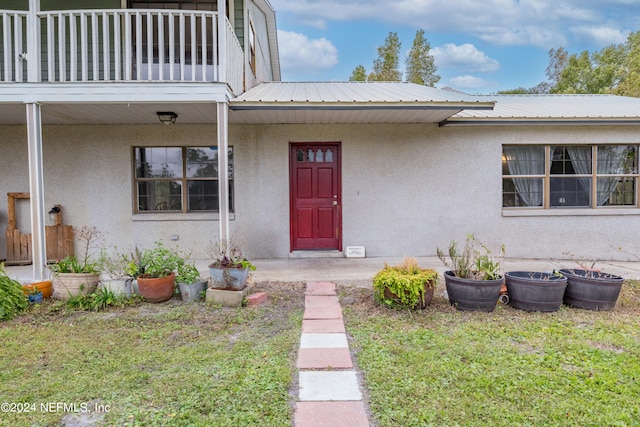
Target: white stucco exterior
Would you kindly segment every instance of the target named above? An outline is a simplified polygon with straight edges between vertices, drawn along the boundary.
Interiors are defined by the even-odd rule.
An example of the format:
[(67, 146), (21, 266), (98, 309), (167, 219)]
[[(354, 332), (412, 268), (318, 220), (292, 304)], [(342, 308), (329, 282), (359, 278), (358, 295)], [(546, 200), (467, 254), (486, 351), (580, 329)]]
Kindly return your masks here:
[[(435, 124), (282, 125), (232, 125), (229, 129), (229, 144), (234, 148), (234, 187), (235, 211), (231, 216), (231, 233), (245, 248), (250, 258), (282, 258), (290, 254), (289, 207), (289, 142), (342, 142), (342, 246), (364, 245), (368, 256), (434, 256), (437, 247), (446, 247), (452, 238), (461, 241), (471, 232), (495, 251), (504, 243), (509, 257), (566, 258), (565, 252), (588, 258), (611, 259), (629, 259), (628, 253), (640, 254), (640, 245), (634, 231), (640, 223), (640, 210), (636, 208), (537, 210), (502, 210), (501, 156), (503, 144), (574, 144), (639, 143), (638, 126), (439, 126)], [(218, 235), (217, 214), (133, 214), (132, 146), (215, 146), (216, 125), (109, 125), (43, 126), (43, 143), (45, 207), (58, 203), (63, 206), (64, 222), (76, 226), (93, 225), (106, 233), (107, 242), (124, 249), (150, 245), (157, 239), (191, 252), (194, 258), (206, 258), (206, 245)], [(25, 126), (0, 126), (0, 168), (3, 178), (0, 184), (0, 193), (30, 191)], [(0, 199), (0, 229), (6, 228), (6, 197)], [(0, 247), (0, 259), (5, 253), (4, 238)], [(171, 242), (171, 236), (180, 236), (177, 242)], [(621, 246), (626, 253), (616, 251)]]

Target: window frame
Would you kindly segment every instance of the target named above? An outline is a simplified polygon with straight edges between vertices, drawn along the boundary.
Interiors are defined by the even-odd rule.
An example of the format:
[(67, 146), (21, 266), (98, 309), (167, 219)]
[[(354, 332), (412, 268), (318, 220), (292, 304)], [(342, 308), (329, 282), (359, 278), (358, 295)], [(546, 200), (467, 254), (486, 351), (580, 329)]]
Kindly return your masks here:
[[(219, 192), (216, 194), (218, 198), (218, 208), (211, 210), (189, 210), (189, 183), (194, 181), (203, 182), (215, 182), (216, 188), (218, 188), (219, 177), (217, 173), (215, 177), (189, 177), (187, 173), (187, 165), (188, 161), (187, 154), (187, 149), (212, 148), (217, 151), (219, 147), (213, 147), (206, 145), (191, 145), (185, 146), (169, 145), (167, 146), (132, 146), (131, 152), (132, 174), (132, 195), (133, 213), (136, 215), (167, 214), (184, 214), (219, 213)], [(141, 149), (172, 149), (180, 149), (181, 161), (181, 177), (137, 177), (137, 169), (136, 150)], [(139, 182), (170, 182), (179, 180), (181, 187), (180, 196), (181, 210), (164, 209), (150, 210), (140, 209)], [(228, 177), (229, 187), (229, 212), (234, 213), (234, 185), (233, 146), (229, 146), (227, 154), (230, 160)]]
[[(524, 212), (543, 211), (550, 212), (562, 210), (568, 210), (585, 213), (591, 211), (612, 209), (621, 210), (636, 209), (640, 208), (640, 143), (595, 143), (565, 144), (560, 142), (544, 144), (503, 144), (501, 152), (502, 156), (501, 190), (502, 198), (502, 212), (511, 212), (520, 211)], [(590, 202), (588, 206), (555, 206), (551, 204), (551, 179), (556, 178), (567, 178), (565, 177), (586, 178), (591, 179), (589, 192)], [(505, 173), (506, 158), (505, 147), (528, 147), (544, 146), (544, 174), (512, 175)], [(591, 174), (552, 174), (551, 169), (553, 161), (552, 147), (570, 147), (584, 146), (591, 147)], [(505, 182), (513, 178), (543, 179), (542, 206), (505, 206)], [(635, 147), (635, 163), (631, 173), (612, 174), (608, 173), (598, 173), (598, 148), (604, 146), (614, 146)], [(605, 179), (611, 177), (630, 180), (635, 187), (632, 193), (636, 201), (632, 204), (610, 205), (598, 206), (598, 179)]]

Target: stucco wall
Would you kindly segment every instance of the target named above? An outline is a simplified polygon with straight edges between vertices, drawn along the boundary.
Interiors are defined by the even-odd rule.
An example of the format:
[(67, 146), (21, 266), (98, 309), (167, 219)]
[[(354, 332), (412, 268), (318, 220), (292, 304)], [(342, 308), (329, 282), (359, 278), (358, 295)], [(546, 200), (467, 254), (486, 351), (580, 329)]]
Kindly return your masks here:
[[(234, 147), (235, 213), (231, 222), (232, 234), (245, 245), (251, 258), (287, 257), (289, 253), (289, 181), (288, 150), (289, 142), (317, 142), (340, 141), (342, 145), (342, 185), (343, 245), (365, 245), (368, 256), (434, 255), (437, 247), (446, 247), (451, 239), (462, 241), (467, 233), (474, 233), (493, 249), (505, 243), (508, 257), (565, 258), (565, 251), (589, 258), (613, 259), (630, 257), (613, 249), (611, 245), (640, 255), (640, 246), (634, 233), (640, 223), (640, 211), (636, 209), (606, 210), (607, 215), (595, 215), (593, 210), (558, 211), (539, 216), (510, 217), (504, 215), (501, 206), (501, 144), (534, 143), (639, 143), (637, 129), (630, 127), (439, 127), (435, 125), (258, 125), (246, 126), (230, 125), (229, 144)], [(131, 147), (138, 145), (215, 145), (216, 126), (198, 125), (146, 126), (46, 126), (43, 133), (46, 205), (63, 204), (65, 223), (77, 226), (95, 225), (107, 233), (108, 242), (127, 249), (136, 245), (147, 246), (160, 239), (169, 244), (171, 235), (179, 235), (178, 245), (198, 258), (204, 258), (206, 245), (217, 235), (218, 223), (214, 215), (132, 215)], [(6, 126), (0, 129), (1, 169), (0, 195), (10, 191), (28, 191), (26, 132), (24, 127)], [(6, 199), (0, 197), (0, 228), (6, 228)], [(0, 240), (0, 258), (4, 253), (4, 240)]]

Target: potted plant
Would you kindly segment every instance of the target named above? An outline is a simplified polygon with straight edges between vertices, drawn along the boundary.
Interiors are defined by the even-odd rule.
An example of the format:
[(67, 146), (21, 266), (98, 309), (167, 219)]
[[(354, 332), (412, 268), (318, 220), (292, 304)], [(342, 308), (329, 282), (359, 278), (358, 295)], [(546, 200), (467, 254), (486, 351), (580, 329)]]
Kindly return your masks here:
[(255, 270), (255, 266), (243, 256), (241, 249), (236, 245), (226, 240), (221, 239), (210, 244), (208, 248), (208, 252), (214, 261), (209, 265), (210, 277), (210, 288), (226, 290), (240, 291), (246, 288), (250, 271)]
[(166, 247), (158, 240), (153, 249), (142, 250), (139, 255), (139, 259), (130, 261), (130, 271), (135, 271), (137, 275), (137, 281), (139, 294), (147, 301), (152, 302), (162, 302), (171, 298), (175, 291), (175, 280), (176, 272), (184, 260), (178, 251)]
[(22, 285), (17, 281), (9, 277), (4, 270), (4, 264), (0, 262), (0, 321), (13, 319), (17, 315), (28, 307), (28, 300), (23, 291)]
[(530, 311), (552, 312), (558, 310), (562, 304), (567, 284), (567, 277), (557, 272), (514, 271), (505, 273), (505, 278), (509, 299), (509, 305), (515, 308)]
[(385, 264), (384, 268), (375, 275), (373, 280), (374, 294), (376, 300), (382, 303), (390, 306), (395, 305), (412, 309), (419, 308), (424, 309), (431, 303), (437, 278), (437, 271), (430, 269), (421, 269), (418, 264), (415, 258), (405, 257), (401, 265), (391, 266)]
[(560, 272), (567, 277), (567, 287), (564, 296), (564, 304), (573, 307), (591, 310), (609, 311), (614, 309), (616, 303), (623, 283), (623, 278), (619, 276), (607, 273), (594, 269), (596, 261), (592, 261), (589, 265), (584, 259), (573, 259), (579, 265), (580, 269), (561, 269)]
[(118, 251), (117, 247), (113, 247), (110, 252), (105, 249), (101, 249), (97, 263), (101, 272), (101, 287), (110, 291), (117, 295), (125, 296), (128, 299), (131, 295), (131, 283), (133, 278), (129, 274), (128, 270), (130, 261), (128, 256)]
[(178, 266), (176, 280), (183, 301), (190, 302), (199, 301), (201, 298), (201, 293), (207, 289), (207, 281), (201, 278), (200, 273), (193, 262), (189, 263), (186, 262)]
[(83, 226), (78, 233), (78, 238), (82, 244), (83, 248), (81, 257), (77, 257), (72, 255), (66, 257), (49, 266), (52, 273), (53, 298), (65, 300), (72, 296), (76, 296), (80, 294), (87, 295), (94, 291), (100, 279), (99, 268), (96, 262), (92, 261), (90, 252), (94, 245), (102, 239), (102, 233), (95, 227)]
[(42, 303), (43, 299), (43, 294), (38, 288), (34, 287), (29, 291), (29, 293), (27, 296), (30, 303), (34, 304), (38, 303)]
[[(437, 247), (437, 256), (449, 270), (444, 273), (445, 282), (450, 303), (460, 310), (469, 311), (484, 311), (489, 312), (494, 310), (499, 297), (501, 288), (505, 282), (500, 270), (500, 263), (496, 261), (488, 247), (480, 242), (473, 234), (468, 234), (463, 251), (458, 250), (457, 241), (451, 241), (447, 254)], [(504, 256), (504, 246), (500, 247), (500, 256)]]

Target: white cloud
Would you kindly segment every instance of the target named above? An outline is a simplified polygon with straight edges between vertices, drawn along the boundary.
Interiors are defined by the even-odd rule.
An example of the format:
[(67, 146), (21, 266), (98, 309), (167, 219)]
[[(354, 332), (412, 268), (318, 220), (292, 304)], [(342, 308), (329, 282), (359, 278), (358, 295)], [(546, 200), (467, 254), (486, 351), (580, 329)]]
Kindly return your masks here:
[(306, 35), (294, 32), (278, 30), (280, 61), (283, 69), (292, 74), (301, 73), (311, 74), (315, 71), (327, 69), (335, 66), (338, 62), (338, 53), (336, 47), (328, 40), (324, 38), (314, 39), (309, 39)]
[(462, 75), (449, 79), (449, 85), (456, 89), (463, 89), (467, 90), (472, 89), (485, 88), (489, 86), (494, 86), (493, 83), (486, 80), (469, 75)]
[(327, 21), (369, 21), (422, 28), (427, 32), (454, 33), (465, 33), (479, 38), (493, 44), (505, 46), (534, 46), (547, 49), (558, 46), (566, 46), (573, 42), (579, 42), (588, 36), (590, 40), (600, 41), (606, 45), (616, 41), (630, 29), (637, 28), (638, 0), (455, 0), (399, 0), (391, 2), (386, 0), (276, 0), (271, 0), (277, 11), (293, 14), (299, 22), (310, 21), (316, 27), (323, 28)]
[(623, 43), (626, 41), (627, 37), (626, 33), (623, 33), (620, 29), (608, 27), (594, 27), (585, 26), (581, 27), (572, 27), (569, 29), (571, 33), (575, 34), (577, 38), (601, 45), (606, 45)]
[(460, 45), (450, 44), (446, 44), (440, 47), (434, 47), (431, 51), (436, 63), (439, 68), (444, 68), (455, 69), (459, 71), (490, 72), (497, 71), (500, 67), (500, 63), (496, 60), (489, 57), (483, 52), (479, 50), (472, 44), (467, 43)]

